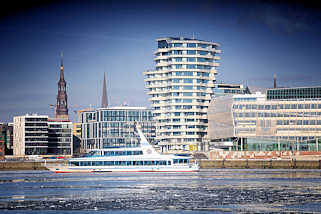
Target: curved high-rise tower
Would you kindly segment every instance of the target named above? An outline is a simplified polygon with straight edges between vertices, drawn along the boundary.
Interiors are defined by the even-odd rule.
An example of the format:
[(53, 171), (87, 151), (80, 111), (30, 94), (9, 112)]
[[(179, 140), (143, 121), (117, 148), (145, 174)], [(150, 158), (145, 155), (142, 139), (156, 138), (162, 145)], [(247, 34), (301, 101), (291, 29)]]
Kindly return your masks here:
[(58, 90), (56, 106), (55, 113), (55, 117), (61, 119), (68, 119), (68, 111), (66, 87), (66, 82), (64, 79), (64, 73), (63, 60), (61, 55), (60, 75), (60, 78), (58, 82)]
[(163, 152), (192, 151), (197, 150), (199, 145), (207, 139), (207, 131), (208, 125), (207, 112), (210, 101), (212, 97), (215, 79), (217, 72), (216, 67), (220, 65), (216, 61), (221, 59), (216, 55), (221, 52), (217, 48), (220, 44), (194, 39), (168, 37), (157, 39), (157, 47), (154, 60), (156, 64), (155, 70), (144, 72), (146, 85), (153, 110), (154, 117), (156, 121), (156, 137)]

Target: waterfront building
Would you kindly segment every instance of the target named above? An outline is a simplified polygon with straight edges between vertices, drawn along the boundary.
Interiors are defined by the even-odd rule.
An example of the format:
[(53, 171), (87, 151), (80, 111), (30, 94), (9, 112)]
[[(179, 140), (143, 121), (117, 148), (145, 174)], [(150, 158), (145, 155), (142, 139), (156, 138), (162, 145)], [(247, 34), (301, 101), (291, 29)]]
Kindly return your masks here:
[[(209, 122), (215, 124), (211, 136), (213, 141), (232, 142), (235, 150), (265, 150), (312, 150), (317, 151), (320, 149), (319, 142), (321, 135), (321, 92), (318, 87), (301, 87), (299, 88), (284, 88), (268, 89), (266, 94), (261, 93), (241, 95), (236, 95), (219, 100), (213, 103), (213, 109), (217, 110), (212, 112), (215, 116)], [(222, 115), (225, 119), (221, 119), (221, 123), (216, 123)], [(215, 113), (221, 110), (221, 115)], [(219, 107), (225, 105), (225, 109)], [(225, 122), (225, 128), (222, 128)]]
[(13, 152), (14, 156), (44, 155), (72, 155), (72, 128), (71, 121), (67, 120), (49, 119), (47, 115), (43, 115), (31, 114), (33, 115), (26, 114), (28, 115), (18, 116), (14, 117), (14, 121)]
[(217, 72), (216, 68), (220, 65), (217, 62), (220, 58), (216, 55), (221, 52), (218, 49), (219, 44), (211, 42), (194, 39), (169, 37), (157, 39), (157, 47), (154, 60), (156, 64), (155, 69), (144, 72), (146, 85), (150, 99), (154, 117), (156, 124), (156, 140), (159, 142), (162, 152), (189, 152), (196, 151), (199, 144), (207, 139), (207, 129), (208, 125), (207, 114), (207, 110), (211, 99), (213, 95), (214, 83)]
[(49, 117), (48, 122), (48, 155), (52, 154), (71, 155), (73, 154), (73, 144), (72, 123), (70, 120), (54, 119), (50, 119)]
[(68, 120), (68, 106), (67, 99), (66, 86), (66, 82), (64, 78), (64, 70), (62, 57), (61, 56), (60, 74), (60, 78), (58, 82), (58, 92), (56, 100), (55, 113), (55, 117), (59, 119), (64, 119)]
[(88, 152), (92, 150), (109, 148), (114, 147), (131, 147), (138, 146), (140, 142), (135, 131), (135, 123), (141, 124), (141, 129), (149, 142), (155, 143), (155, 126), (151, 110), (144, 107), (135, 107), (121, 106), (119, 107), (110, 107), (93, 110), (84, 111), (80, 113), (81, 121), (81, 146), (83, 150), (82, 152)]
[(14, 156), (37, 155), (46, 155), (48, 151), (48, 116), (39, 115), (33, 114), (32, 115), (26, 114), (28, 115), (14, 117), (14, 139), (13, 152)]
[(208, 118), (209, 122), (208, 131), (209, 141), (204, 143), (201, 147), (201, 151), (206, 151), (219, 148), (219, 149), (223, 149), (228, 148), (232, 146), (232, 141), (235, 140), (234, 133), (233, 124), (233, 120), (231, 116), (230, 106), (232, 105), (232, 99), (233, 95), (242, 94), (251, 94), (249, 88), (244, 86), (240, 84), (235, 84), (219, 83), (215, 85), (214, 92), (214, 96), (209, 106), (208, 113)]
[(0, 123), (0, 140), (4, 141), (3, 142), (3, 149), (2, 149), (5, 155), (12, 155), (13, 153), (13, 123)]

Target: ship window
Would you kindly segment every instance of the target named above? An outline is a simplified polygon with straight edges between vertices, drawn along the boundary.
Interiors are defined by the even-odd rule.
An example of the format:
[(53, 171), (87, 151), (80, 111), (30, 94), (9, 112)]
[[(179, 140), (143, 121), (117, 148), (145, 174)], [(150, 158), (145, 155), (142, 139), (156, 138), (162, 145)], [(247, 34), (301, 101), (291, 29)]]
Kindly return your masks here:
[(70, 161), (70, 165), (73, 166), (79, 166), (79, 162), (72, 161), (71, 163)]
[(86, 161), (82, 161), (81, 163), (80, 161), (80, 166), (89, 166), (90, 164), (90, 162)]
[(142, 155), (144, 153), (141, 151), (133, 151), (133, 155)]
[(113, 166), (114, 164), (114, 162), (112, 161), (104, 161), (104, 165), (107, 166)]
[(171, 161), (167, 161), (169, 162), (166, 164), (171, 165)]
[(144, 165), (152, 165), (152, 161), (144, 161)]
[(166, 165), (166, 161), (158, 161), (161, 163), (158, 165)]
[(114, 164), (116, 166), (121, 165), (120, 162), (121, 161), (115, 161)]
[(92, 166), (102, 166), (103, 162), (101, 161), (92, 161)]

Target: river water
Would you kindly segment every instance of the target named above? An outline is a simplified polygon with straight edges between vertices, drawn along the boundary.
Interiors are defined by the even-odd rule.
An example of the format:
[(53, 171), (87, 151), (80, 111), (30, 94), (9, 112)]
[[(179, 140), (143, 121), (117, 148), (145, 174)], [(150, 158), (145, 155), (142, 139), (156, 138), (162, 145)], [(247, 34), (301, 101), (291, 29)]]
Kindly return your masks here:
[(214, 169), (212, 170), (203, 170), (198, 173), (130, 173), (56, 174), (46, 171), (10, 171), (0, 172), (0, 213), (46, 213), (50, 214), (65, 213), (103, 213), (120, 214), (139, 213), (188, 213), (192, 214), (205, 213), (321, 213), (321, 170), (248, 170)]

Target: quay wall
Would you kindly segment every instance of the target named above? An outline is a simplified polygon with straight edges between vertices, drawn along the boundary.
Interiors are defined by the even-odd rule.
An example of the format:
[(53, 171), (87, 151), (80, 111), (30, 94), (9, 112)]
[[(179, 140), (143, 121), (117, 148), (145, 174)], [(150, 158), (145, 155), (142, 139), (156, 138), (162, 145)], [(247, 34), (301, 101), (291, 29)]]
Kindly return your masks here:
[(321, 151), (228, 151), (218, 150), (214, 150), (209, 152), (205, 155), (211, 160), (220, 159), (279, 159), (277, 158), (286, 159), (321, 159)]
[(201, 169), (220, 169), (224, 168), (233, 169), (321, 169), (321, 160), (295, 160), (297, 159), (286, 160), (264, 159), (260, 160), (242, 159), (236, 160), (218, 159), (216, 160), (198, 160), (198, 161), (200, 165)]
[[(44, 165), (44, 161), (1, 161), (0, 164), (0, 171), (20, 170), (48, 170), (42, 165)], [(59, 162), (50, 162), (50, 164), (54, 164)], [(61, 163), (60, 161), (59, 163)]]

